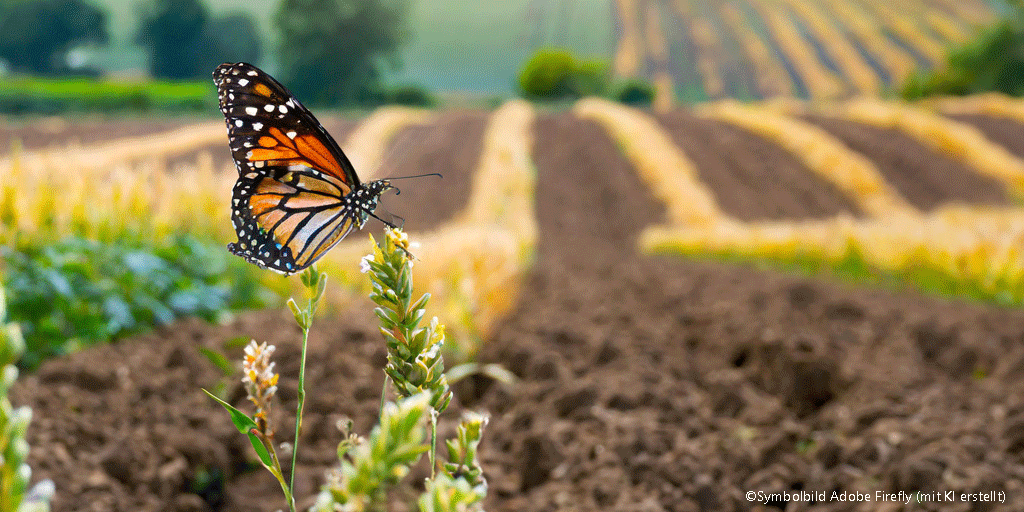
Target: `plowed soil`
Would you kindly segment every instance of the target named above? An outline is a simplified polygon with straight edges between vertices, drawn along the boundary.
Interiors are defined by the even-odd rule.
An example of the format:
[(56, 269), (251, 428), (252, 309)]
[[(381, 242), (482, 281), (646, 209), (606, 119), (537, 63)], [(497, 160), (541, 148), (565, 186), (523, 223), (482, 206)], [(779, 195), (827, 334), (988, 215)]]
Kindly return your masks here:
[[(481, 361), (502, 364), (522, 380), (511, 388), (477, 376), (455, 385), (457, 401), (444, 417), (443, 436), (462, 406), (492, 414), (482, 447), (483, 466), (491, 484), (486, 509), (502, 511), (891, 510), (1024, 510), (1024, 312), (848, 286), (736, 266), (643, 256), (634, 249), (637, 235), (646, 226), (662, 221), (662, 211), (602, 129), (564, 114), (541, 116), (536, 127), (538, 254), (516, 309), (482, 348)], [(294, 407), (299, 335), (288, 313), (268, 311), (243, 314), (231, 325), (213, 326), (192, 320), (138, 338), (49, 361), (14, 387), (12, 400), (35, 408), (29, 439), (34, 478), (53, 478), (58, 489), (55, 510), (140, 511), (274, 511), (284, 506), (273, 478), (252, 468), (250, 449), (219, 408), (197, 390), (224, 381), (233, 404), (245, 407), (237, 375), (225, 379), (197, 350), (243, 336), (277, 344), (282, 421)], [(318, 487), (340, 437), (333, 425), (343, 414), (354, 419), (357, 430), (367, 432), (378, 409), (384, 349), (367, 306), (318, 318), (311, 340), (307, 382), (308, 398), (296, 491), (307, 500)], [(1005, 504), (929, 502), (907, 506), (875, 502), (876, 492), (1006, 492)], [(750, 492), (824, 492), (830, 498), (813, 506), (776, 500), (747, 501)], [(770, 210), (783, 219), (808, 215), (787, 190)], [(872, 502), (831, 501), (832, 492), (868, 493)], [(399, 493), (399, 500), (413, 492), (426, 471), (420, 466)], [(436, 196), (425, 195), (422, 204), (402, 203), (405, 212), (431, 209)], [(758, 201), (774, 205), (779, 187), (765, 187)], [(724, 165), (701, 169), (702, 177), (735, 172)], [(448, 190), (423, 179), (416, 185), (439, 195)], [(940, 189), (921, 200), (937, 203), (948, 198)], [(287, 428), (280, 427), (277, 439), (290, 440)]]
[(1024, 158), (1024, 124), (1011, 119), (975, 114), (953, 115), (947, 116), (957, 121), (969, 124), (980, 130), (986, 137), (997, 144), (1001, 145), (1018, 157)]
[(899, 130), (879, 128), (855, 122), (815, 116), (806, 116), (806, 120), (820, 127), (839, 139), (849, 147), (871, 159), (889, 184), (913, 205), (926, 212), (948, 202), (959, 202), (975, 204), (1008, 204), (1006, 191), (998, 181), (981, 175), (949, 157), (923, 145)]
[(685, 154), (699, 169), (700, 179), (711, 189), (724, 212), (740, 220), (751, 221), (771, 219), (816, 218), (830, 217), (840, 213), (859, 214), (856, 205), (832, 184), (819, 178), (783, 148), (769, 143), (759, 136), (725, 123), (695, 117), (687, 111), (678, 110), (658, 117), (662, 124)]

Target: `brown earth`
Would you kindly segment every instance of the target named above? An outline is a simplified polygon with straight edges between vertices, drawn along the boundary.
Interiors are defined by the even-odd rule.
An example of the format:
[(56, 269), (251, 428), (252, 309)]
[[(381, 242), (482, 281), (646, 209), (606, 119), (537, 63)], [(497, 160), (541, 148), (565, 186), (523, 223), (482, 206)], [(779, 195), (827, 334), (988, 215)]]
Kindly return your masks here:
[(990, 140), (1004, 147), (1013, 154), (1024, 159), (1024, 124), (1014, 120), (1006, 118), (976, 114), (964, 114), (962, 115), (948, 115), (951, 119), (969, 124), (980, 130)]
[(749, 221), (773, 219), (830, 217), (840, 213), (860, 214), (857, 206), (836, 187), (818, 177), (786, 150), (773, 144), (767, 144), (763, 138), (740, 128), (721, 122), (698, 118), (682, 109), (657, 117), (674, 141), (698, 169), (701, 181), (709, 187), (724, 212), (740, 220)]
[[(709, 510), (806, 510), (808, 505), (773, 500), (760, 507), (744, 498), (747, 491), (867, 492), (1006, 491), (1006, 504), (932, 503), (903, 507), (891, 503), (826, 501), (813, 510), (1022, 510), (1024, 499), (1024, 312), (899, 293), (864, 289), (744, 267), (639, 255), (634, 242), (642, 227), (662, 221), (662, 211), (607, 136), (597, 126), (560, 114), (540, 118), (536, 128), (538, 254), (517, 307), (482, 348), (481, 361), (503, 364), (522, 380), (512, 388), (475, 376), (454, 386), (458, 401), (444, 416), (443, 434), (464, 405), (493, 415), (482, 446), (483, 465), (491, 483), (487, 510), (676, 511)], [(59, 491), (54, 510), (272, 511), (283, 506), (276, 483), (264, 471), (249, 471), (251, 449), (199, 387), (214, 387), (222, 376), (196, 349), (250, 336), (277, 344), (282, 420), (294, 406), (298, 332), (286, 312), (248, 312), (228, 326), (213, 326), (190, 320), (116, 345), (91, 349), (49, 362), (14, 388), (12, 400), (35, 408), (29, 439), (35, 478), (53, 478)], [(311, 337), (307, 410), (297, 483), (299, 497), (312, 496), (339, 440), (334, 424), (343, 414), (352, 417), (359, 432), (367, 432), (378, 405), (384, 350), (367, 307), (322, 316)], [(228, 393), (234, 404), (245, 405), (236, 376), (229, 378)], [(799, 217), (807, 213), (802, 205), (776, 207), (780, 216)], [(408, 212), (430, 209), (436, 196), (426, 196), (422, 204), (403, 203)], [(424, 473), (420, 466), (400, 495), (408, 496)], [(774, 186), (761, 193), (764, 204), (776, 202)], [(701, 176), (733, 172), (726, 167), (708, 167)], [(278, 439), (289, 440), (287, 428), (279, 427)]]
[(72, 143), (87, 144), (125, 137), (147, 135), (177, 128), (200, 121), (200, 119), (187, 117), (177, 118), (118, 118), (88, 117), (69, 120), (58, 117), (11, 119), (0, 121), (0, 153), (9, 152), (13, 140), (17, 139), (23, 149), (33, 150), (51, 147), (62, 147)]
[(885, 129), (854, 122), (817, 116), (805, 116), (805, 120), (815, 124), (839, 139), (849, 147), (871, 159), (889, 184), (913, 205), (926, 212), (948, 202), (959, 202), (979, 204), (1008, 204), (1006, 190), (999, 182), (978, 173), (949, 157), (921, 144), (908, 135), (896, 129)]

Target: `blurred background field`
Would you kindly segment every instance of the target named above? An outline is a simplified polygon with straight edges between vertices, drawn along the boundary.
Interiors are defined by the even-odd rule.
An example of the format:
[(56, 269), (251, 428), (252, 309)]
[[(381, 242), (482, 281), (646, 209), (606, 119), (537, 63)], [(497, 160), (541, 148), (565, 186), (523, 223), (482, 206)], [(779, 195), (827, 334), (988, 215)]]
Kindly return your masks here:
[[(787, 485), (812, 485), (803, 465), (837, 442), (841, 460), (897, 491), (910, 472), (931, 483), (942, 479), (908, 457), (868, 464), (862, 452), (874, 439), (835, 411), (846, 407), (867, 418), (900, 382), (941, 396), (954, 386), (983, 386), (991, 401), (964, 406), (968, 434), (998, 437), (997, 471), (956, 450), (943, 467), (965, 467), (978, 488), (997, 481), (991, 472), (1022, 475), (1019, 410), (987, 418), (998, 398), (1018, 389), (1024, 271), (1024, 4), (991, 0), (520, 0), (472, 4), (450, 0), (0, 0), (0, 266), (9, 320), (20, 324), (28, 346), (21, 367), (42, 370), (42, 383), (96, 384), (78, 366), (106, 360), (86, 348), (142, 334), (170, 362), (191, 343), (234, 358), (239, 335), (287, 340), (274, 311), (297, 289), (292, 281), (248, 264), (224, 250), (235, 237), (229, 218), (230, 191), (236, 179), (210, 73), (222, 61), (250, 61), (274, 75), (312, 109), (348, 154), (363, 179), (440, 172), (446, 177), (404, 182), (402, 196), (386, 196), (379, 214), (401, 216), (417, 242), (416, 284), (448, 327), (452, 359), (503, 363), (524, 380), (540, 412), (506, 409), (495, 434), (513, 455), (488, 454), (498, 475), (496, 509), (557, 509), (565, 491), (593, 509), (636, 505), (651, 495), (667, 510), (742, 508), (742, 494), (706, 503), (701, 484), (661, 475), (689, 471), (657, 454), (703, 459), (705, 449), (670, 436), (639, 450), (657, 461), (635, 461), (637, 428), (620, 431), (615, 414), (638, 410), (641, 397), (679, 387), (646, 422), (671, 432), (699, 410), (708, 422), (686, 427), (701, 442), (723, 444), (721, 469), (732, 490), (777, 481), (749, 468), (772, 467)], [(226, 462), (193, 455), (165, 486), (156, 470), (122, 473), (94, 446), (82, 463), (106, 476), (71, 482), (56, 508), (72, 511), (75, 497), (94, 495), (114, 509), (141, 509), (194, 493), (211, 509), (250, 510), (233, 500), (263, 486)], [(362, 348), (375, 334), (357, 314), (368, 306), (358, 261), (382, 225), (375, 221), (337, 246), (318, 266), (331, 276), (330, 340)], [(586, 451), (599, 440), (543, 431), (553, 423), (615, 431), (622, 455), (593, 455), (622, 477), (628, 491), (604, 496)], [(37, 456), (50, 478), (70, 478), (82, 469), (48, 445)], [(481, 378), (465, 386), (476, 402), (501, 409), (512, 399)], [(647, 375), (633, 397), (575, 382), (633, 377)], [(922, 381), (903, 371), (888, 385), (872, 357), (919, 370)], [(221, 468), (219, 499), (203, 493), (201, 465)], [(86, 436), (79, 424), (61, 419), (49, 421), (47, 435)], [(912, 441), (921, 450), (951, 433), (924, 431)], [(781, 441), (764, 433), (786, 420), (797, 426)], [(360, 389), (337, 392), (359, 403), (375, 400)], [(754, 394), (776, 405), (733, 409), (731, 402), (755, 403)], [(50, 403), (45, 386), (33, 398), (44, 412)], [(943, 405), (905, 413), (942, 416)], [(108, 446), (118, 432), (90, 432)], [(585, 363), (570, 356), (576, 344), (586, 347)], [(566, 460), (591, 468), (572, 476)], [(167, 460), (124, 463), (160, 468)], [(742, 462), (745, 448), (762, 460)], [(777, 385), (777, 372), (795, 376)]]

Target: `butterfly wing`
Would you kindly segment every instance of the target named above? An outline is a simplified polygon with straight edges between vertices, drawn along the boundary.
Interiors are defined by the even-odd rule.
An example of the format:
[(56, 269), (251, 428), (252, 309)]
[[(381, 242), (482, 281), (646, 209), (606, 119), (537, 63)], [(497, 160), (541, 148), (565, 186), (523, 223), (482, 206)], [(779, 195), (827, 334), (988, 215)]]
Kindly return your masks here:
[(239, 238), (238, 242), (230, 244), (227, 249), (250, 262), (287, 274), (291, 274), (309, 266), (360, 223), (351, 203), (341, 197), (342, 183), (324, 179), (309, 169), (293, 171), (274, 168), (268, 173), (249, 172), (241, 176), (233, 189), (232, 221)]
[(229, 250), (253, 263), (286, 273), (296, 272), (310, 265), (362, 220), (349, 196), (363, 188), (350, 162), (333, 139), (310, 112), (277, 81), (254, 66), (244, 63), (220, 65), (214, 73), (221, 111), (225, 115), (230, 146), (239, 176), (232, 195), (232, 219), (239, 241), (229, 245)]

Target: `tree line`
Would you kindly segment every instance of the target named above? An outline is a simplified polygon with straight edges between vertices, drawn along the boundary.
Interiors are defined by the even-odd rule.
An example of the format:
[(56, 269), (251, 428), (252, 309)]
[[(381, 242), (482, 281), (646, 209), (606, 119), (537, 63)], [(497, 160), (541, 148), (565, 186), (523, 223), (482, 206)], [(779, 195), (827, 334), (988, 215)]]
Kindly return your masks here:
[[(279, 76), (301, 100), (316, 104), (358, 104), (379, 101), (386, 93), (382, 74), (400, 66), (398, 51), (409, 38), (408, 19), (409, 0), (281, 0), (273, 19), (281, 44), (270, 49), (253, 19), (242, 12), (215, 17), (202, 0), (146, 0), (138, 11), (141, 18), (135, 40), (148, 54), (148, 71), (154, 78), (175, 80), (206, 79), (219, 63), (243, 61), (259, 64), (268, 51), (276, 52), (280, 66)], [(70, 52), (79, 47), (105, 44), (109, 41), (108, 12), (85, 0), (0, 0), (0, 57), (12, 72), (43, 76), (78, 74), (97, 74), (98, 70), (82, 70), (69, 63)]]

